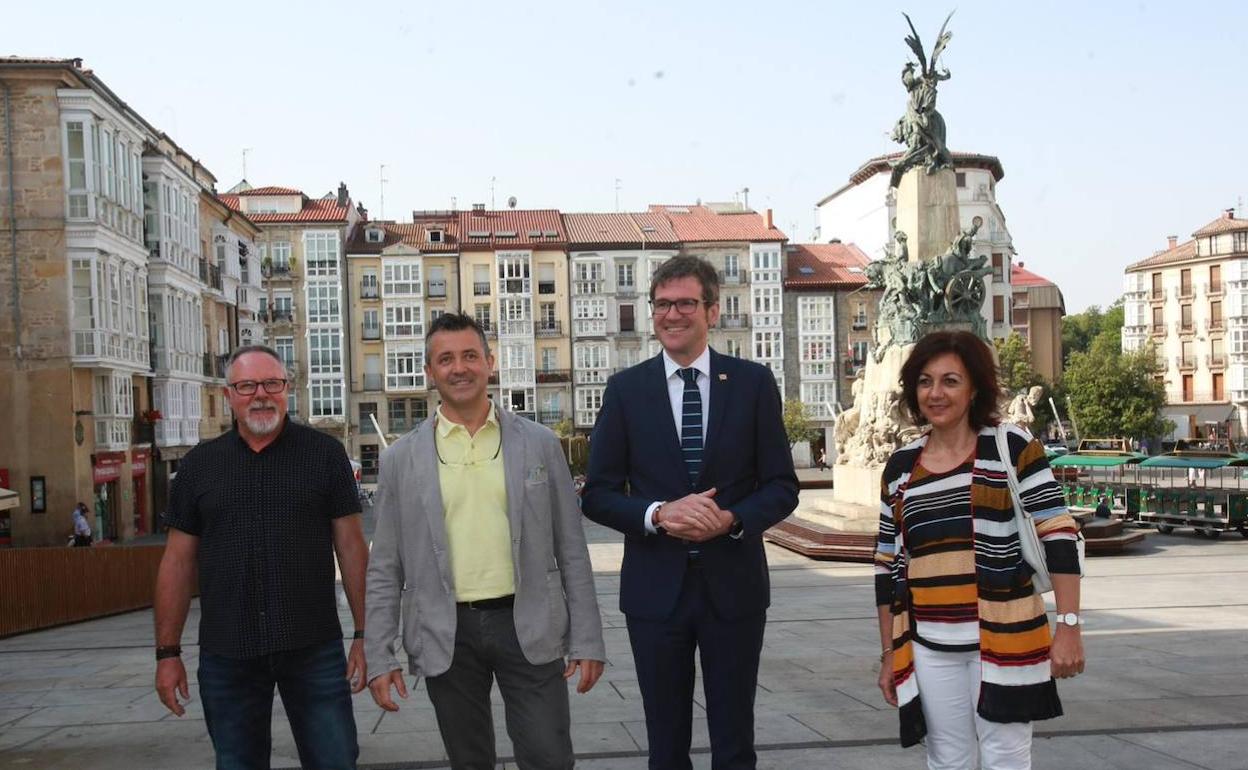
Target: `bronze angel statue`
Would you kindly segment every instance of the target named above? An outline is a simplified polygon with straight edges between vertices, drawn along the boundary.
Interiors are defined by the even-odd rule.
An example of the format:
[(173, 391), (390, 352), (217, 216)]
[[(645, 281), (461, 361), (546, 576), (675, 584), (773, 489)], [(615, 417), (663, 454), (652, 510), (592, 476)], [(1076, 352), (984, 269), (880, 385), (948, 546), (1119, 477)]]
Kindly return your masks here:
[(946, 144), (946, 127), (943, 118), (936, 109), (937, 86), (939, 82), (950, 78), (950, 71), (938, 67), (938, 58), (953, 35), (946, 29), (952, 13), (945, 20), (932, 51), (929, 63), (918, 34), (909, 16), (903, 13), (912, 33), (904, 39), (918, 60), (917, 68), (915, 62), (907, 62), (900, 76), (908, 94), (906, 113), (896, 122), (891, 139), (907, 146), (903, 155), (893, 163), (890, 187), (896, 187), (902, 177), (910, 168), (925, 166), (928, 174), (953, 166)]

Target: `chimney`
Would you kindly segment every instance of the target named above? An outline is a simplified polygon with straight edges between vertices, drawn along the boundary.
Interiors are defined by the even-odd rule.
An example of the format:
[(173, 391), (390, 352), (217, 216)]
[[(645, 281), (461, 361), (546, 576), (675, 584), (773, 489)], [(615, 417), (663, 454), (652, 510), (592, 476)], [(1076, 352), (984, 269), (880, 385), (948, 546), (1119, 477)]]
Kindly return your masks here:
[(768, 230), (773, 229), (773, 211), (771, 208), (767, 208), (765, 212), (765, 225)]
[(1025, 265), (1025, 264), (1022, 260), (1018, 261), (1017, 265), (1019, 269), (1023, 269)]
[(1177, 244), (1177, 235), (1167, 235), (1168, 249), (1172, 249), (1176, 248)]
[(337, 194), (337, 205), (344, 208), (347, 204), (349, 197), (347, 187), (344, 182), (340, 182)]
[(1229, 208), (1225, 210), (1225, 214), (1224, 218), (1229, 220), (1234, 219), (1234, 208)]
[(368, 220), (368, 213), (366, 208), (361, 203), (357, 205), (357, 212), (362, 220)]

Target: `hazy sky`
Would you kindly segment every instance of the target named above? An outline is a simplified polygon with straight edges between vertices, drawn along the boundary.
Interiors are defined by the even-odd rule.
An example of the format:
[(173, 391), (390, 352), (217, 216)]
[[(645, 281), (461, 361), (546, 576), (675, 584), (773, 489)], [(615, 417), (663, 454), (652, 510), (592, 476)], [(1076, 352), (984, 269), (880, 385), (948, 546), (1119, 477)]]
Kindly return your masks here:
[[(6, 2), (0, 16), (0, 54), (82, 58), (112, 89), (214, 171), (224, 191), (241, 177), (243, 148), (251, 183), (295, 186), (316, 197), (344, 182), (374, 217), (380, 214), (379, 166), (385, 163), (385, 216), (407, 220), (412, 209), (490, 204), (492, 176), (499, 208), (514, 194), (521, 207), (603, 212), (620, 209), (637, 209), (651, 203), (730, 199), (745, 186), (754, 209), (770, 207), (793, 241), (811, 239), (814, 205), (869, 157), (896, 149), (886, 136), (905, 105), (898, 73), (908, 54), (901, 6), (860, 2), (515, 2), (286, 3)], [(1007, 174), (996, 190), (1021, 261), (1061, 286), (1070, 312), (1113, 301), (1122, 290), (1122, 268), (1164, 246), (1167, 234), (1188, 235), (1248, 196), (1248, 14), (1243, 3), (1011, 3), (958, 1), (944, 62), (954, 77), (941, 85), (939, 105), (955, 150), (997, 155)], [(912, 15), (929, 51), (948, 7), (912, 1)]]

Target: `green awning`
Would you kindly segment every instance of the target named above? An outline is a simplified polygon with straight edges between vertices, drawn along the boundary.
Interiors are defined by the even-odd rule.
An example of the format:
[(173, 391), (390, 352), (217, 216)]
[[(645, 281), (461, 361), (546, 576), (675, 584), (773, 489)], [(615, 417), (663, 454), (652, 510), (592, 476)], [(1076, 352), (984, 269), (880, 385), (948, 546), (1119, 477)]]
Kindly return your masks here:
[(1090, 454), (1072, 453), (1055, 458), (1050, 461), (1050, 465), (1054, 467), (1115, 467), (1130, 464), (1140, 463), (1145, 459), (1145, 455), (1139, 454), (1122, 455)]
[(1227, 456), (1190, 456), (1165, 454), (1153, 457), (1141, 463), (1141, 467), (1154, 468), (1210, 469), (1224, 467), (1231, 464), (1240, 465), (1245, 463), (1243, 457)]

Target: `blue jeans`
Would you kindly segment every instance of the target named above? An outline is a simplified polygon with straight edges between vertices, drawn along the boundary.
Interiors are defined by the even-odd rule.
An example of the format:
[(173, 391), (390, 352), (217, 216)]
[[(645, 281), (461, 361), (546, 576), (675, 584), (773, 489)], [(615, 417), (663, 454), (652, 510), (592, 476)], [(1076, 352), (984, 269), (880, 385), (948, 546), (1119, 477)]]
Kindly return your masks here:
[(354, 770), (358, 754), (357, 736), (346, 673), (346, 661), (341, 640), (336, 640), (250, 659), (238, 660), (201, 652), (197, 678), (207, 726), (215, 750), (217, 770), (267, 770), (270, 766), (271, 742), (271, 720), (274, 686), (279, 690), (297, 747), (302, 766), (324, 770)]

